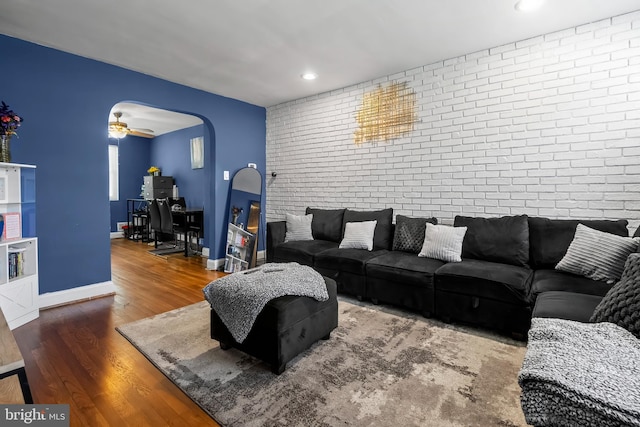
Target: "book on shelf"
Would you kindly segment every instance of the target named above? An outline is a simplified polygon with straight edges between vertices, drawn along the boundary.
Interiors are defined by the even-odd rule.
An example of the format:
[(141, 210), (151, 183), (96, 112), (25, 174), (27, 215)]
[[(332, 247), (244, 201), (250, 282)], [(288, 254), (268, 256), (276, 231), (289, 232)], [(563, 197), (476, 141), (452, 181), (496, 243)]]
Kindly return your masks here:
[(14, 212), (2, 214), (4, 222), (4, 228), (2, 231), (2, 235), (4, 239), (13, 239), (20, 238), (22, 234), (21, 232), (20, 213)]
[(21, 248), (9, 246), (8, 251), (8, 267), (9, 279), (12, 279), (24, 275), (24, 268), (25, 248)]

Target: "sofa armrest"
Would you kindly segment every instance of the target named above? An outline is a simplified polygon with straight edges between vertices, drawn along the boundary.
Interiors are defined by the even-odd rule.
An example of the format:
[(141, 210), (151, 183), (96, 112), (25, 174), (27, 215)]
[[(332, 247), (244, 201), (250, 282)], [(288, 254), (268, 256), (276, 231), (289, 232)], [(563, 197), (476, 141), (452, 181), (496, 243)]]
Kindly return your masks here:
[(267, 222), (267, 237), (266, 248), (267, 252), (266, 256), (267, 262), (273, 262), (274, 251), (274, 247), (279, 244), (284, 242), (286, 233), (286, 221), (277, 221), (273, 222)]

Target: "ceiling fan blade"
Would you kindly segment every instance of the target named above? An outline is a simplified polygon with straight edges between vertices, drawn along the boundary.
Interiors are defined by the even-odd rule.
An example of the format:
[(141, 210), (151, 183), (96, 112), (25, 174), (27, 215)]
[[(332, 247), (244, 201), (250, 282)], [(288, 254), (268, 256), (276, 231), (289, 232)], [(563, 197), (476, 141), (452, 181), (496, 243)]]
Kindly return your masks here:
[(139, 130), (131, 129), (129, 129), (128, 132), (130, 135), (142, 137), (147, 138), (155, 138), (155, 135), (154, 135), (150, 133), (143, 132)]

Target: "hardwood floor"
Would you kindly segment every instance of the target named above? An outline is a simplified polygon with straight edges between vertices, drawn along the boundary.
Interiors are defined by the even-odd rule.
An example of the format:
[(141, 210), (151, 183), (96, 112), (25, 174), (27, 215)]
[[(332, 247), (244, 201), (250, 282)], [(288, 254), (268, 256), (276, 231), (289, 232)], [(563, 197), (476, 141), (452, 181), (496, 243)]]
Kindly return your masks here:
[(165, 258), (148, 254), (150, 247), (145, 243), (114, 239), (112, 243), (112, 279), (118, 289), (116, 295), (41, 311), (39, 318), (13, 331), (25, 361), (27, 373), (35, 403), (69, 403), (71, 426), (214, 426), (218, 425), (115, 330), (116, 326), (194, 303), (203, 300), (202, 287), (223, 273), (204, 270), (206, 259), (198, 257), (183, 258), (182, 253)]

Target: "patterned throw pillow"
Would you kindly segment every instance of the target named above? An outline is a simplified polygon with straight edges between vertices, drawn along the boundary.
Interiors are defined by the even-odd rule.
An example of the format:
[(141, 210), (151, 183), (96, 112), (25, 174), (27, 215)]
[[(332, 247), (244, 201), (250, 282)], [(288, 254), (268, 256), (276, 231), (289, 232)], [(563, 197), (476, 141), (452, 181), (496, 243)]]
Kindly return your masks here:
[(468, 227), (454, 227), (443, 225), (434, 225), (427, 222), (426, 226), (424, 243), (421, 251), (417, 256), (432, 258), (448, 262), (461, 262), (462, 244)]
[(426, 223), (438, 224), (436, 218), (413, 218), (401, 215), (396, 215), (396, 223), (392, 249), (395, 251), (400, 251), (418, 254), (423, 246), (425, 234)]
[(619, 280), (624, 269), (625, 263), (629, 255), (637, 250), (638, 242), (633, 238), (619, 236), (589, 228), (582, 224), (577, 224), (574, 238), (561, 261), (556, 265), (556, 269), (587, 277), (596, 280), (612, 283)]
[(640, 339), (640, 254), (634, 253), (629, 256), (626, 262), (624, 271), (621, 280), (612, 287), (595, 309), (590, 320), (592, 322), (608, 322), (616, 324), (626, 329)]
[(350, 222), (346, 223), (344, 237), (339, 246), (341, 249), (345, 248), (364, 249), (371, 251), (373, 248), (374, 235), (377, 221), (364, 221), (360, 222)]
[(313, 218), (312, 214), (301, 216), (286, 213), (286, 227), (285, 242), (292, 241), (298, 241), (313, 240), (311, 225)]

